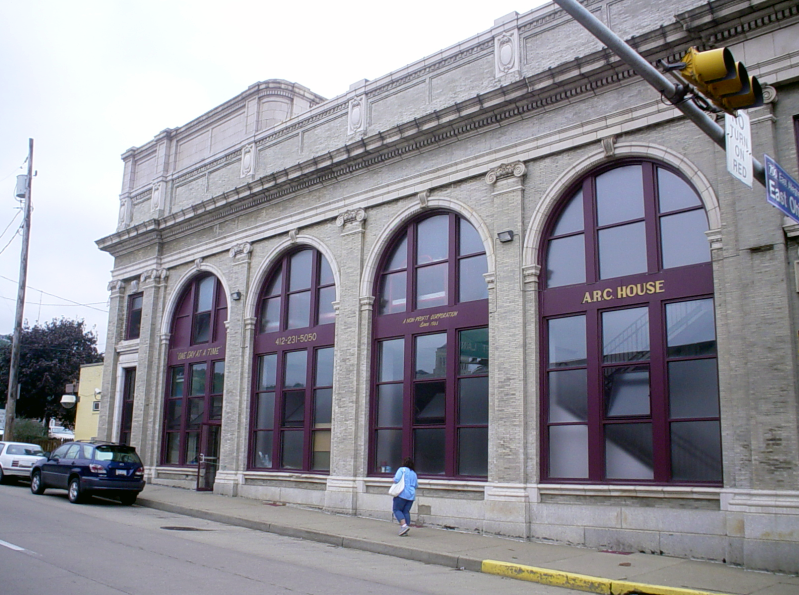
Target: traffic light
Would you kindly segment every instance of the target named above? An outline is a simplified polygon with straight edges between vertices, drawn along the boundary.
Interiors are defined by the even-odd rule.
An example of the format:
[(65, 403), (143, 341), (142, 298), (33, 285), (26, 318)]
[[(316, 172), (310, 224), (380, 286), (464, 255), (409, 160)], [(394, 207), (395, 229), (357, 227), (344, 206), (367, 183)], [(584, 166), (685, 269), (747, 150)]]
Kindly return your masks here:
[(699, 52), (692, 46), (681, 60), (680, 75), (719, 108), (728, 113), (732, 113), (736, 110), (761, 106), (764, 102), (762, 88), (756, 77), (750, 77), (744, 65), (735, 61), (729, 49), (722, 48)]

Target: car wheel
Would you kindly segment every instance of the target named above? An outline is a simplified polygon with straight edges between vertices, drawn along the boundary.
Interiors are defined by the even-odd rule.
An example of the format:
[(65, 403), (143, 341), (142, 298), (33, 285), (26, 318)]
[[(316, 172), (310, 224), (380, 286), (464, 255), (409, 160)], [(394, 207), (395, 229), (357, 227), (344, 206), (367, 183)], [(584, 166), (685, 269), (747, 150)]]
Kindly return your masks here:
[(138, 494), (134, 493), (132, 494), (124, 494), (119, 497), (119, 499), (122, 505), (129, 506), (133, 505), (136, 502)]
[(81, 503), (84, 499), (81, 491), (80, 484), (80, 479), (77, 477), (75, 477), (70, 480), (68, 491), (68, 498), (71, 503), (76, 504)]
[(39, 495), (44, 494), (45, 488), (41, 479), (41, 474), (38, 470), (32, 474), (31, 479), (31, 492), (34, 494)]

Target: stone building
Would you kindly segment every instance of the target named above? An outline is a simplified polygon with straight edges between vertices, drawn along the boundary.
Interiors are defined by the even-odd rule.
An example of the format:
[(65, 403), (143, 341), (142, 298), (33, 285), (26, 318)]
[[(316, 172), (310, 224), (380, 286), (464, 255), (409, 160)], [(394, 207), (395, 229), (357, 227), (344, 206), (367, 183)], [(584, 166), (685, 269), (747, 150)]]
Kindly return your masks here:
[[(752, 568), (799, 572), (799, 432), (797, 366), (799, 228), (767, 203), (762, 185), (750, 189), (727, 173), (725, 154), (676, 109), (553, 3), (528, 12), (498, 18), (491, 29), (379, 79), (354, 83), (345, 95), (328, 100), (295, 83), (264, 81), (183, 126), (158, 133), (149, 144), (127, 150), (117, 230), (97, 243), (115, 257), (99, 437), (133, 443), (144, 458), (148, 482), (388, 519), (387, 483), (403, 456), (414, 457), (421, 480), (415, 511), (421, 524), (523, 538), (723, 561)], [(587, 0), (586, 6), (651, 62), (679, 59), (689, 47), (728, 47), (765, 86), (766, 105), (749, 111), (756, 158), (767, 153), (796, 176), (799, 121), (799, 11), (796, 2), (773, 0)]]

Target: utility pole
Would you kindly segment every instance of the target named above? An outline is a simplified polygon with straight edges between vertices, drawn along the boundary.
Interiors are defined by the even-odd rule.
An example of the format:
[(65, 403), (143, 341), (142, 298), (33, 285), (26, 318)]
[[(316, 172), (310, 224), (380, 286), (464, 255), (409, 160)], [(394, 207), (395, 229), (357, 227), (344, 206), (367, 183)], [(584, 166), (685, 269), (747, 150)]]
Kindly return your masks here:
[(6, 419), (4, 435), (4, 440), (11, 442), (14, 438), (14, 427), (19, 381), (18, 377), (21, 346), (21, 337), (26, 286), (30, 228), (31, 220), (31, 189), (33, 173), (32, 161), (34, 140), (29, 138), (29, 152), (27, 162), (28, 166), (23, 211), (23, 225), (22, 246), (15, 323), (13, 335), (9, 376), (9, 382), (6, 409)]

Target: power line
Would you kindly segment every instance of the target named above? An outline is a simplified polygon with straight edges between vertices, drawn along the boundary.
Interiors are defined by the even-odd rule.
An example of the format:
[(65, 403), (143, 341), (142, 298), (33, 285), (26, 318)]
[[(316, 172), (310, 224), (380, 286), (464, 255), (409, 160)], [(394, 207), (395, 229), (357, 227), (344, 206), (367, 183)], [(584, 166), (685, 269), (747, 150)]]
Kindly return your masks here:
[[(81, 303), (65, 304), (51, 303), (47, 303), (35, 304), (37, 305), (51, 307), (89, 307), (95, 305), (101, 305), (107, 302), (93, 302), (95, 303), (79, 304)], [(13, 301), (17, 298), (12, 298), (4, 296), (0, 296), (0, 299), (11, 301)], [(107, 309), (102, 311), (107, 312)]]
[[(75, 305), (85, 307), (99, 311), (105, 313), (109, 311), (101, 309), (88, 304), (83, 304), (58, 295), (47, 292), (31, 286), (27, 286), (28, 288), (57, 299), (63, 300)], [(4, 279), (13, 283), (17, 282), (0, 274), (0, 278)]]

